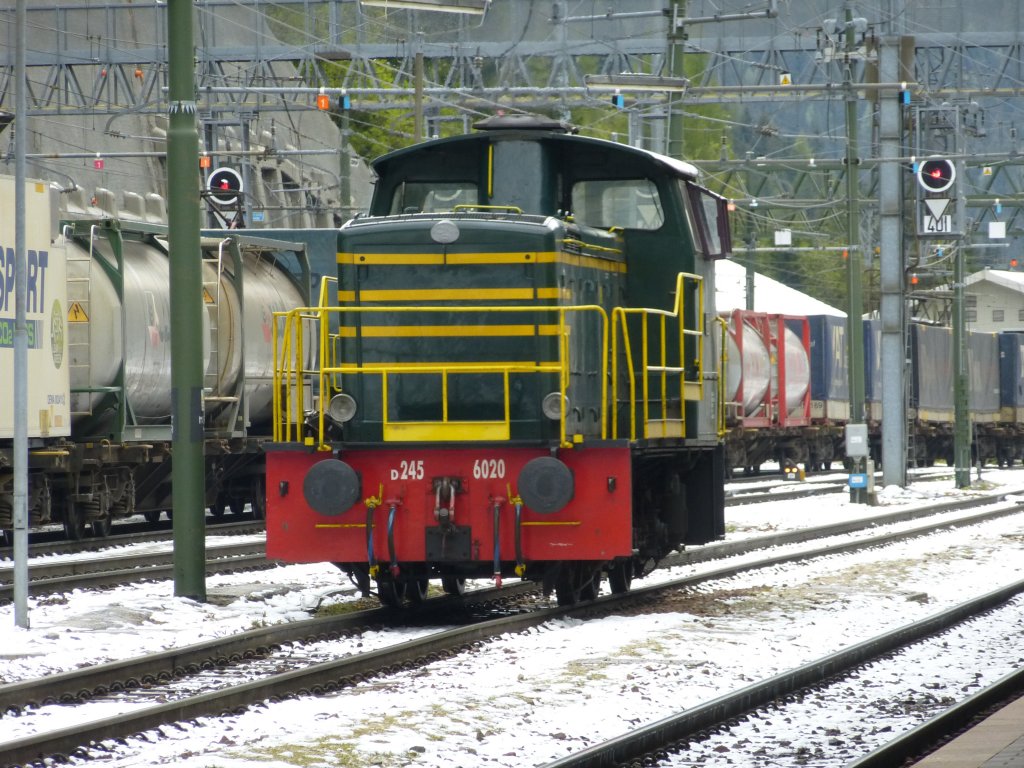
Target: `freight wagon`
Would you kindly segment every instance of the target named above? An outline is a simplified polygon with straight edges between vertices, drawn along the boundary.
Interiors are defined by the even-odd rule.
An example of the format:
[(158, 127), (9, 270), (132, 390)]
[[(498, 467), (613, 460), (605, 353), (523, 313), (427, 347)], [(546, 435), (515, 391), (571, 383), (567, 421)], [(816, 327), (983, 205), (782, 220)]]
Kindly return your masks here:
[[(165, 227), (106, 219), (55, 222), (48, 186), (40, 181), (29, 184), (28, 255), (30, 349), (28, 414), (30, 427), (28, 508), (31, 525), (61, 524), (70, 538), (81, 538), (87, 529), (105, 535), (114, 519), (140, 513), (152, 518), (170, 508), (171, 408), (168, 232)], [(272, 409), (272, 312), (310, 304), (309, 273), (304, 246), (234, 233), (203, 237), (197, 258), (203, 263), (203, 333), (194, 343), (202, 346), (205, 371), (203, 391), (207, 504), (216, 513), (250, 506), (261, 515), (265, 502), (262, 443), (270, 437)], [(13, 376), (0, 382), (4, 408), (0, 420), (0, 530), (10, 530), (13, 518), (12, 422)], [(4, 262), (0, 360), (8, 371), (13, 370), (13, 352), (6, 340), (13, 335), (13, 222), (4, 218), (0, 232)], [(0, 178), (3, 210), (13, 210), (13, 182)]]

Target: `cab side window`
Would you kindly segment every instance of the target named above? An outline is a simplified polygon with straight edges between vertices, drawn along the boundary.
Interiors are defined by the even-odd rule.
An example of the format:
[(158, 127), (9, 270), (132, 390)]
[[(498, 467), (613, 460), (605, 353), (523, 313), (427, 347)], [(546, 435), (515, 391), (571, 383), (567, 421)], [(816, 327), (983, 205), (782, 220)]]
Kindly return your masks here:
[(731, 252), (731, 242), (726, 201), (719, 196), (695, 185), (684, 182), (691, 210), (695, 234), (695, 243), (708, 259), (723, 258)]
[(665, 221), (663, 205), (656, 185), (649, 178), (636, 179), (588, 180), (576, 182), (571, 189), (572, 211), (574, 219), (581, 224), (597, 228), (619, 227), (625, 229), (655, 230), (661, 228)]

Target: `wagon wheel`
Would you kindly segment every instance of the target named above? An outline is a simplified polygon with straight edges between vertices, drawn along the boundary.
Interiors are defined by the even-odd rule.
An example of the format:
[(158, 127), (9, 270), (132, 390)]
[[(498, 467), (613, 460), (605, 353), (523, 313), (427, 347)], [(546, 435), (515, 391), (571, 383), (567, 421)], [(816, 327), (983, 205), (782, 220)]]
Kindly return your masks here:
[(629, 591), (633, 576), (633, 565), (630, 559), (614, 561), (608, 572), (609, 586), (613, 594), (623, 594)]
[[(223, 519), (228, 509), (228, 504), (224, 494), (218, 494), (216, 500), (210, 505), (209, 509), (212, 517), (218, 521)], [(158, 512), (157, 517), (160, 516)]]
[(266, 486), (264, 477), (260, 476), (252, 480), (251, 491), (251, 508), (253, 516), (257, 520), (264, 520), (266, 517)]
[(14, 530), (8, 529), (0, 529), (0, 546), (9, 547), (13, 547)]
[(448, 595), (461, 596), (465, 593), (465, 578), (454, 576), (444, 576), (441, 581), (443, 591)]
[(143, 516), (145, 520), (151, 524), (157, 523), (160, 519), (161, 511), (159, 510), (152, 510), (143, 512)]
[(83, 511), (70, 499), (66, 502), (62, 521), (66, 538), (73, 541), (79, 541), (83, 539), (85, 535), (85, 523)]
[(246, 504), (245, 500), (237, 497), (235, 497), (230, 499), (228, 506), (232, 514), (236, 516), (241, 516), (244, 512), (245, 504)]
[(97, 538), (104, 538), (110, 535), (112, 526), (112, 522), (111, 517), (107, 516), (103, 518), (91, 521), (90, 525), (93, 536)]

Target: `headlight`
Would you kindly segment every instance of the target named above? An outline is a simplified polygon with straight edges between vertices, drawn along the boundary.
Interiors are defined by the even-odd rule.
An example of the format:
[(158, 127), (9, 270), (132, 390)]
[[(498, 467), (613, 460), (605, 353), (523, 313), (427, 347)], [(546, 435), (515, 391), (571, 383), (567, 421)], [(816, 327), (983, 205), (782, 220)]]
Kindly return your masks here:
[(526, 463), (520, 472), (517, 481), (518, 491), (523, 501), (532, 511), (542, 514), (554, 513), (563, 509), (574, 498), (574, 477), (568, 466), (561, 461), (551, 456), (541, 456), (533, 459)]
[(562, 412), (562, 403), (564, 403), (564, 409), (565, 413), (569, 413), (569, 400), (560, 392), (556, 391), (548, 394), (543, 398), (542, 405), (542, 411), (545, 416), (552, 420), (560, 420)]
[(348, 422), (355, 416), (357, 409), (356, 400), (346, 393), (340, 393), (333, 396), (328, 405), (327, 414), (335, 423), (342, 424)]

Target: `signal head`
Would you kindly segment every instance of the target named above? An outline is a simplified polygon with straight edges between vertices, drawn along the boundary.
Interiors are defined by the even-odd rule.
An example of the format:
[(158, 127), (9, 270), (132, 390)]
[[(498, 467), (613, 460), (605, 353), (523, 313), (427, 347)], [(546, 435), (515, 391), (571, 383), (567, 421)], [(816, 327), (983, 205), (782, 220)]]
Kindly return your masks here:
[(226, 206), (236, 203), (242, 191), (243, 185), (241, 176), (235, 169), (228, 167), (221, 167), (212, 171), (207, 178), (207, 187), (210, 198), (215, 204)]
[(944, 192), (951, 187), (955, 179), (956, 172), (954, 163), (946, 158), (932, 157), (922, 161), (919, 165), (917, 172), (918, 181), (922, 189), (927, 192), (938, 193)]

